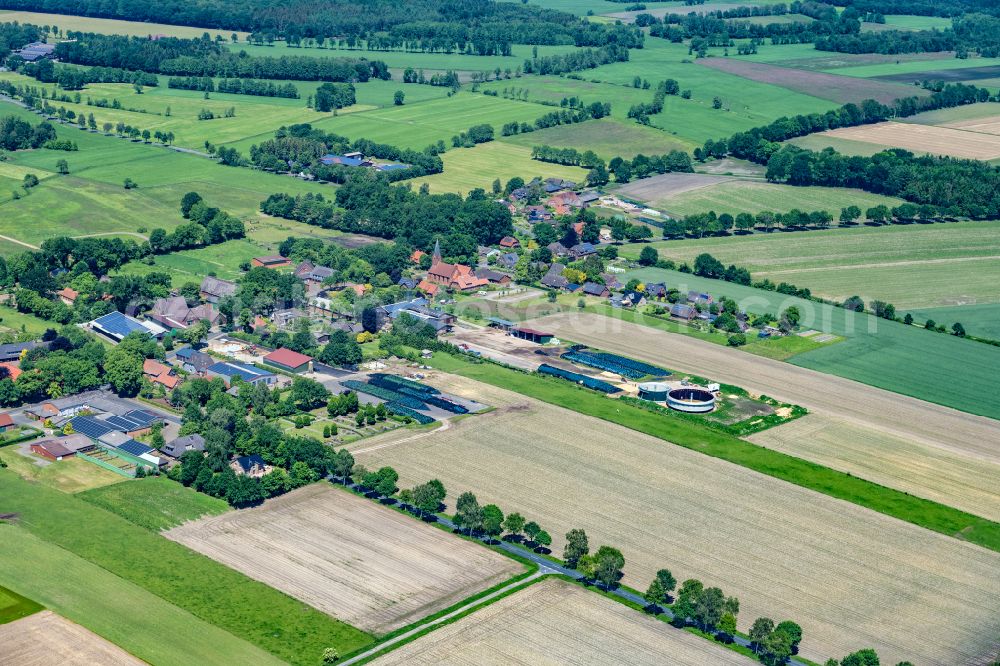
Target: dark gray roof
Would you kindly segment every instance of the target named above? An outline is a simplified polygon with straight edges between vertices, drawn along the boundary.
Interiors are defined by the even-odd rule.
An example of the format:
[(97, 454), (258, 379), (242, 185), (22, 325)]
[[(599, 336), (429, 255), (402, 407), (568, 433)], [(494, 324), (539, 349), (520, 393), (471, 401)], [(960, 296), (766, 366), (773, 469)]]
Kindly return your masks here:
[(167, 443), (161, 449), (162, 452), (173, 457), (179, 457), (188, 450), (204, 451), (204, 438), (199, 434), (191, 434), (185, 436), (179, 437)]
[(236, 458), (235, 462), (237, 463), (244, 472), (249, 472), (255, 464), (264, 467), (266, 463), (260, 455), (256, 454)]
[(237, 287), (235, 283), (209, 276), (204, 278), (201, 284), (200, 291), (210, 295), (220, 297), (231, 296), (235, 294)]

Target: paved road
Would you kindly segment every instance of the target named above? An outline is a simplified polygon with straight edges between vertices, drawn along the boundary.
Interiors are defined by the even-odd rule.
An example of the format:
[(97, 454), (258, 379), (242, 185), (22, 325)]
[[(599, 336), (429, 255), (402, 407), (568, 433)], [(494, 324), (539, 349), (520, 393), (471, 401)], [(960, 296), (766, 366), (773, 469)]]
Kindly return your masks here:
[[(375, 653), (429, 627), (437, 625), (474, 606), (478, 605), (530, 580), (553, 574), (563, 575), (578, 581), (583, 580), (584, 576), (577, 571), (556, 563), (542, 555), (520, 544), (500, 540), (496, 545), (502, 550), (528, 560), (539, 566), (538, 572), (532, 576), (507, 586), (481, 599), (474, 601), (439, 619), (417, 627), (385, 643), (379, 645), (364, 653), (341, 663), (341, 666), (347, 666)], [(642, 596), (622, 588), (611, 589), (609, 594), (644, 607), (648, 604)], [(453, 530), (459, 529), (448, 517), (438, 516), (436, 521)], [(734, 639), (736, 644), (750, 648), (750, 641), (737, 635)], [(809, 666), (804, 662), (792, 657), (787, 663), (797, 666)], [(669, 620), (673, 619), (673, 613), (667, 608), (663, 608), (663, 614)], [(675, 630), (672, 626), (664, 625), (666, 630)], [(351, 485), (351, 488), (357, 491), (359, 487)]]

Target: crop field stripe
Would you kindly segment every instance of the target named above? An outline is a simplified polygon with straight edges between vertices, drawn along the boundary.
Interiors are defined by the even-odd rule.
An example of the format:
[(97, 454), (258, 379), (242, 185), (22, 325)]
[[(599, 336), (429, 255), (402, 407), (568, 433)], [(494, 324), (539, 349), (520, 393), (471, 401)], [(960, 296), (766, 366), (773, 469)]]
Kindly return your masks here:
[(939, 503), (917, 497), (795, 457), (751, 444), (740, 439), (690, 422), (671, 418), (612, 401), (583, 389), (487, 363), (476, 364), (459, 358), (436, 354), (431, 362), (435, 367), (538, 399), (570, 410), (597, 417), (687, 448), (746, 467), (753, 470), (838, 499), (844, 500), (937, 532), (966, 540), (1000, 553), (1000, 524)]

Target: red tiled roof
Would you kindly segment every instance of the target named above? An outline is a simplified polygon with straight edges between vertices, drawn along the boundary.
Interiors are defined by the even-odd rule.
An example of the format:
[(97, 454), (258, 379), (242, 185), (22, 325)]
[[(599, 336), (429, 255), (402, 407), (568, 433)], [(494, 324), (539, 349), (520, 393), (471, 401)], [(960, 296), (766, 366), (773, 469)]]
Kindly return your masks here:
[(61, 290), (57, 292), (57, 295), (68, 300), (73, 301), (79, 296), (78, 292), (68, 287), (66, 287)]
[(313, 359), (311, 357), (291, 350), (286, 348), (281, 348), (268, 354), (264, 358), (265, 361), (290, 368), (296, 368), (307, 363)]
[(16, 381), (17, 379), (23, 372), (18, 366), (11, 362), (6, 362), (4, 363), (0, 363), (0, 367), (3, 367), (7, 369), (9, 373), (9, 377), (12, 381)]
[(9, 413), (0, 414), (0, 427), (11, 427), (14, 423), (12, 418)]
[(428, 280), (424, 279), (417, 285), (417, 289), (433, 297), (439, 291), (439, 287), (437, 284), (433, 283)]
[(426, 253), (420, 250), (416, 250), (410, 255), (410, 260), (414, 263), (419, 263), (422, 257), (426, 255)]

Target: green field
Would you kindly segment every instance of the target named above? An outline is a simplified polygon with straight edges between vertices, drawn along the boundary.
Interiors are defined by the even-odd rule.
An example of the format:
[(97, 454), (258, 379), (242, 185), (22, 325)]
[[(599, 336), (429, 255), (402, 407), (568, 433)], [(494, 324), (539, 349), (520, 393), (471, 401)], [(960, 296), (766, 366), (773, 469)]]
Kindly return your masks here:
[[(61, 32), (74, 31), (143, 36), (161, 34), (173, 37), (192, 38), (199, 38), (207, 31), (213, 39), (219, 34), (228, 40), (233, 31), (220, 31), (195, 27), (86, 17), (22, 11), (0, 10), (0, 21), (28, 23), (40, 26), (49, 26), (61, 28)], [(247, 33), (238, 32), (242, 40)]]
[[(316, 664), (325, 647), (336, 647), (341, 655), (371, 643), (372, 637), (267, 586), (72, 495), (24, 481), (10, 470), (0, 470), (0, 503), (5, 511), (19, 513), (17, 528), (1, 527), (5, 530), (27, 531), (40, 542), (39, 549), (57, 548), (64, 558), (74, 556), (112, 575), (115, 583), (133, 589), (137, 586), (158, 600), (170, 603), (242, 640), (270, 652), (273, 656), (293, 664)], [(25, 583), (13, 587), (62, 613), (50, 600), (63, 586), (78, 585), (99, 604), (113, 601), (93, 592), (94, 585), (69, 574), (64, 569), (42, 566), (13, 543), (13, 538), (0, 539), (0, 584), (10, 586), (22, 577), (14, 568), (28, 568), (51, 580), (50, 596)], [(214, 640), (188, 630), (170, 636), (175, 642), (180, 634), (192, 642), (211, 641), (203, 648), (215, 650)], [(127, 615), (148, 622), (157, 618), (154, 607)], [(230, 654), (223, 663), (255, 663), (255, 659), (240, 660)], [(120, 612), (107, 613), (107, 620), (126, 621)], [(159, 627), (141, 633), (163, 635), (165, 630)], [(121, 603), (136, 603), (126, 597)], [(200, 663), (221, 663), (217, 659)]]
[(995, 66), (1000, 65), (1000, 58), (970, 58), (966, 59), (902, 60), (897, 62), (837, 68), (829, 70), (837, 74), (866, 78), (871, 77), (898, 74), (918, 73), (928, 71), (964, 69), (965, 68)]
[(821, 151), (829, 147), (844, 155), (855, 156), (869, 156), (893, 148), (892, 146), (847, 139), (836, 136), (831, 136), (823, 134), (813, 134), (805, 136), (794, 138), (785, 142), (802, 148), (817, 151)]
[[(0, 583), (37, 600), (52, 610), (112, 642), (145, 661), (160, 666), (188, 666), (193, 663), (206, 664), (239, 663), (267, 666), (284, 664), (282, 660), (223, 629), (90, 561), (36, 536), (22, 526), (0, 524)], [(74, 525), (66, 530), (87, 530), (88, 525)], [(154, 568), (158, 563), (150, 561), (139, 566)]]
[[(996, 286), (1000, 281), (1000, 222), (965, 222), (947, 224), (836, 228), (824, 231), (759, 233), (754, 235), (654, 242), (661, 257), (690, 263), (699, 253), (708, 252), (725, 262), (747, 267), (756, 279), (767, 277), (775, 282), (783, 281), (811, 289), (813, 293), (831, 299), (842, 300), (852, 295), (861, 295), (866, 301), (875, 298), (896, 304), (901, 317), (904, 309), (939, 306), (972, 301), (983, 303), (1000, 301)], [(622, 247), (622, 256), (637, 258), (643, 244)]]
[(872, 483), (857, 477), (747, 442), (694, 421), (621, 403), (568, 382), (506, 368), (495, 364), (471, 362), (466, 356), (454, 357), (438, 352), (431, 361), (434, 367), (627, 427), (664, 440), (836, 498), (842, 499), (950, 536), (957, 536), (992, 550), (1000, 550), (1000, 524), (940, 504)]
[(268, 253), (269, 248), (245, 239), (239, 239), (191, 250), (185, 250), (155, 257), (153, 266), (140, 262), (130, 262), (120, 269), (122, 273), (144, 275), (153, 272), (168, 272), (172, 277), (174, 286), (178, 287), (187, 282), (200, 283), (204, 276), (211, 274), (222, 279), (233, 280), (240, 275), (239, 265), (255, 256), (260, 256)]
[(502, 137), (501, 141), (530, 148), (539, 145), (574, 148), (582, 151), (592, 150), (607, 161), (615, 157), (630, 159), (641, 153), (646, 155), (663, 154), (673, 150), (689, 151), (692, 146), (690, 142), (678, 139), (662, 131), (635, 123), (608, 119), (603, 119), (572, 125), (563, 125), (509, 137)]
[(28, 481), (45, 485), (67, 493), (76, 493), (124, 482), (126, 477), (74, 456), (67, 458), (54, 464), (38, 465), (40, 459), (32, 455), (22, 455), (17, 446), (9, 446), (0, 449), (0, 460), (7, 465), (9, 469)]
[[(950, 330), (952, 323), (961, 322), (968, 334), (993, 340), (1000, 340), (1000, 303), (978, 303), (978, 304), (933, 308), (918, 308), (910, 311), (917, 322), (922, 323), (929, 319), (933, 319), (936, 323), (943, 324)], [(993, 284), (997, 284), (995, 276)]]
[[(23, 331), (35, 334), (41, 334), (48, 328), (52, 327), (52, 323), (27, 313), (22, 313), (11, 307), (4, 305), (0, 305), (0, 332), (16, 332)], [(27, 249), (22, 247), (20, 251)]]
[(862, 24), (862, 31), (877, 30), (904, 30), (909, 31), (932, 30), (942, 30), (950, 28), (952, 24), (951, 19), (943, 17), (908, 15), (885, 15), (885, 24), (874, 24), (866, 23)]
[(80, 497), (88, 502), (118, 515), (135, 524), (153, 531), (162, 531), (206, 515), (216, 515), (231, 509), (225, 501), (196, 491), (179, 483), (161, 476), (111, 485), (80, 493)]
[(587, 170), (577, 167), (565, 166), (532, 160), (530, 148), (495, 141), (468, 148), (452, 149), (442, 156), (445, 168), (442, 173), (406, 181), (413, 184), (415, 188), (424, 183), (429, 185), (431, 192), (459, 192), (465, 194), (477, 187), (490, 191), (493, 181), (499, 178), (502, 184), (516, 175), (528, 181), (534, 176), (563, 178), (579, 183), (586, 178)]
[(943, 125), (956, 122), (982, 119), (997, 116), (1000, 112), (1000, 104), (993, 102), (985, 102), (950, 108), (924, 112), (904, 119), (900, 119), (899, 122), (931, 125)]
[(43, 606), (7, 588), (0, 586), (0, 624), (8, 623), (23, 618), (42, 610)]
[[(846, 337), (845, 341), (794, 356), (788, 361), (794, 364), (979, 415), (1000, 419), (1000, 375), (995, 370), (1000, 364), (1000, 348), (946, 335), (937, 335), (919, 328), (879, 319), (869, 315), (852, 313), (840, 308), (744, 286), (661, 269), (641, 269), (625, 274), (626, 279), (634, 277), (645, 282), (663, 282), (682, 291), (697, 289), (718, 297), (724, 295), (734, 299), (745, 309), (758, 313), (777, 313), (792, 305), (799, 307), (802, 315), (802, 326)], [(956, 368), (962, 368), (962, 382), (941, 381), (954, 375)]]
[(804, 211), (825, 210), (837, 217), (841, 208), (851, 205), (858, 205), (862, 210), (882, 204), (892, 207), (905, 203), (901, 199), (873, 194), (854, 189), (813, 186), (800, 187), (770, 183), (733, 180), (692, 190), (653, 201), (652, 205), (676, 216), (707, 212), (738, 214), (742, 212), (758, 213), (762, 211), (786, 212), (794, 208)]

